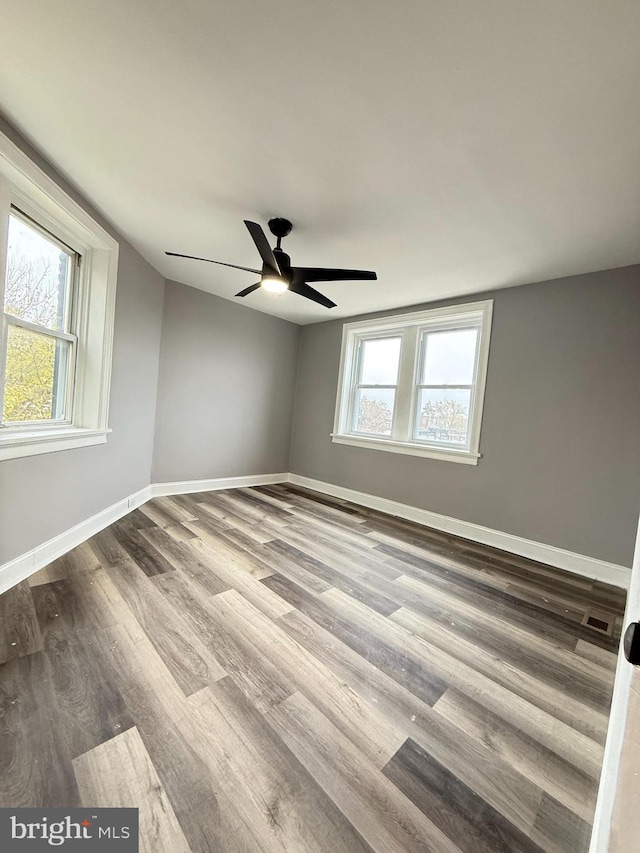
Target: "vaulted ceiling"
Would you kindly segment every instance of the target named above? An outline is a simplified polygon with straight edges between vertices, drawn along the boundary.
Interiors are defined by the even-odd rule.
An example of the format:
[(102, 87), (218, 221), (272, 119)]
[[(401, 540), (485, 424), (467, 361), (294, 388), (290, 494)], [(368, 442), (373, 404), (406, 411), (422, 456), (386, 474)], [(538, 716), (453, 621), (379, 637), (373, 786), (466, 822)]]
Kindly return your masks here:
[(0, 109), (116, 226), (163, 275), (227, 298), (254, 281), (250, 273), (164, 257), (166, 249), (254, 267), (257, 255), (242, 220), (286, 216), (295, 226), (283, 245), (296, 265), (356, 267), (377, 270), (379, 281), (317, 285), (339, 305), (330, 311), (294, 295), (252, 294), (243, 304), (302, 323), (640, 262), (640, 4), (635, 0), (340, 0), (224, 0), (111, 0), (101, 3), (78, 0), (4, 0), (0, 48)]

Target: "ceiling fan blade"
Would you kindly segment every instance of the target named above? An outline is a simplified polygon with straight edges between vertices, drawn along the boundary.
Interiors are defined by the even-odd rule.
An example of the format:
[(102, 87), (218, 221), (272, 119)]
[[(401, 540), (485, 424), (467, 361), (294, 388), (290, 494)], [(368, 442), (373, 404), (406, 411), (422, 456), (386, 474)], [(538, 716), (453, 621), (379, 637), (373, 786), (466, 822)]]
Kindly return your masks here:
[(261, 282), (252, 285), (235, 294), (236, 297), (243, 297), (249, 294), (257, 289), (261, 287)]
[(336, 307), (336, 304), (303, 281), (298, 281), (294, 280), (289, 286), (290, 291), (298, 294), (328, 308)]
[(281, 276), (281, 270), (277, 260), (263, 230), (259, 224), (251, 221), (243, 220), (249, 231), (261, 257), (265, 265), (277, 276)]
[(295, 277), (302, 281), (330, 281), (353, 280), (377, 280), (377, 274), (372, 271), (355, 270), (345, 269), (317, 268), (294, 267), (293, 272)]
[(164, 253), (169, 256), (191, 259), (208, 262), (254, 273), (258, 274), (262, 271), (254, 269), (209, 259), (185, 255), (168, 251)]

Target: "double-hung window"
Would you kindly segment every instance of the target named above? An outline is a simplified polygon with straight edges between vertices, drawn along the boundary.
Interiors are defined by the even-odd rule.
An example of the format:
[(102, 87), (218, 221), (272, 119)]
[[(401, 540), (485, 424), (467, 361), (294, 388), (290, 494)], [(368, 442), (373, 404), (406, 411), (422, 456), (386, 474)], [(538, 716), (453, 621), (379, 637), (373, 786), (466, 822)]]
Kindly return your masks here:
[(7, 254), (3, 307), (2, 383), (3, 393), (0, 403), (0, 423), (1, 427), (71, 423), (77, 343), (74, 312), (74, 285), (81, 256), (13, 207), (9, 216)]
[(377, 435), (388, 436), (392, 435), (393, 415), (397, 390), (399, 359), (402, 339), (399, 335), (391, 337), (362, 337), (358, 350), (353, 405), (353, 431), (362, 435)]
[(492, 301), (484, 301), (344, 325), (340, 373), (333, 442), (475, 464), (478, 459), (483, 400), (488, 358)]
[(105, 443), (108, 432), (108, 413), (118, 253), (118, 243), (49, 177), (0, 132), (0, 460)]

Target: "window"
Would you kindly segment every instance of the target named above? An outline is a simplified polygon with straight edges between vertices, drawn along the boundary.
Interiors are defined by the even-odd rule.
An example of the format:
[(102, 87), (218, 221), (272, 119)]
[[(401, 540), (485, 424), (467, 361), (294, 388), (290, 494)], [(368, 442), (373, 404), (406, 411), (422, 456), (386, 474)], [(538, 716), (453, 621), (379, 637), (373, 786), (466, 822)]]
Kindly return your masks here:
[(397, 385), (401, 337), (363, 339), (359, 348), (359, 355), (355, 388), (353, 431), (360, 434), (391, 436), (393, 415)]
[(106, 442), (117, 258), (118, 244), (9, 140), (0, 133), (0, 378), (0, 460)]
[(339, 387), (333, 438), (334, 442), (476, 464), (479, 457), (480, 429), (488, 353), (492, 302), (487, 301), (344, 325)]
[(73, 331), (73, 312), (74, 278), (81, 257), (13, 209), (9, 217), (7, 256), (3, 307), (5, 332), (3, 397), (0, 403), (0, 423), (3, 427), (15, 424), (70, 423), (74, 384), (77, 338)]

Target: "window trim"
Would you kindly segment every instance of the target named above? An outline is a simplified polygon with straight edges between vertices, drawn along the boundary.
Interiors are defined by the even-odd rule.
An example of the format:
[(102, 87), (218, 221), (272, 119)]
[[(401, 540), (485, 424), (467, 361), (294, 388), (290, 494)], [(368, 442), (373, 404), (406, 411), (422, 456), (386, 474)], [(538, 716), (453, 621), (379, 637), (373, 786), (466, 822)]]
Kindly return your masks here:
[[(109, 432), (108, 419), (115, 311), (115, 301), (119, 247), (118, 242), (51, 178), (5, 135), (0, 132), (0, 304), (5, 280), (8, 215), (13, 207), (82, 258), (75, 275), (74, 296), (76, 347), (75, 393), (72, 403), (72, 422), (9, 424), (0, 428), (0, 460), (9, 459), (105, 443)], [(0, 355), (4, 359), (4, 347)]]
[[(481, 455), (479, 451), (492, 319), (493, 299), (477, 302), (460, 304), (344, 324), (343, 331), (334, 424), (331, 438), (334, 443), (476, 465)], [(464, 450), (415, 440), (399, 440), (392, 437), (359, 435), (349, 431), (355, 374), (361, 340), (369, 338), (398, 336), (402, 338), (396, 399), (393, 418), (394, 427), (400, 421), (402, 434), (413, 435), (416, 406), (418, 371), (420, 367), (423, 332), (462, 328), (479, 326), (476, 381), (471, 399), (469, 445)]]

